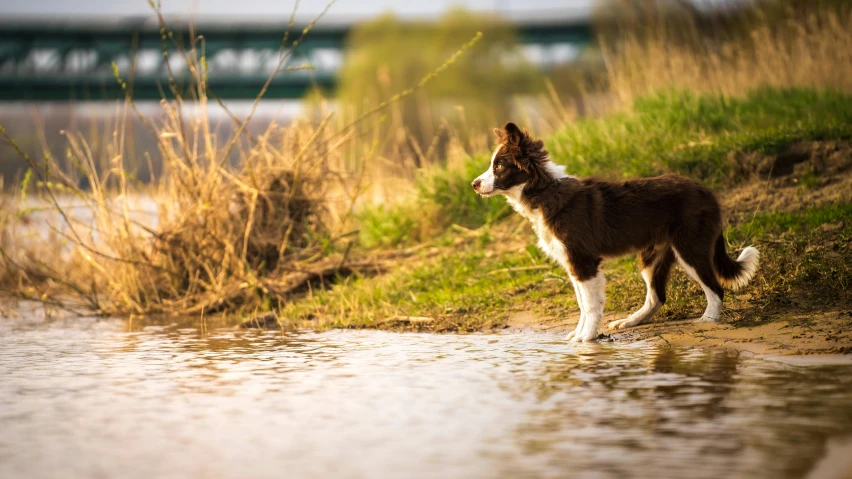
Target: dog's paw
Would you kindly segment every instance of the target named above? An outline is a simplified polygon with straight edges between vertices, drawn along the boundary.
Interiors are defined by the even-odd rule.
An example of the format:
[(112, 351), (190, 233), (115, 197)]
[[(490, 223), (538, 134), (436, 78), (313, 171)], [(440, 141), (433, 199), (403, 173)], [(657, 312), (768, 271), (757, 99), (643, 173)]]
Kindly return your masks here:
[(624, 329), (632, 326), (631, 322), (633, 321), (629, 318), (612, 321), (608, 323), (608, 328), (614, 330), (620, 329)]
[(583, 331), (573, 336), (573, 338), (569, 341), (574, 342), (588, 342), (593, 341), (598, 338), (598, 333), (595, 331)]
[(694, 321), (696, 323), (717, 323), (718, 319), (707, 315), (703, 315), (703, 316), (699, 318)]
[(570, 341), (576, 336), (577, 332), (576, 330), (575, 330), (571, 332), (565, 337), (565, 341)]

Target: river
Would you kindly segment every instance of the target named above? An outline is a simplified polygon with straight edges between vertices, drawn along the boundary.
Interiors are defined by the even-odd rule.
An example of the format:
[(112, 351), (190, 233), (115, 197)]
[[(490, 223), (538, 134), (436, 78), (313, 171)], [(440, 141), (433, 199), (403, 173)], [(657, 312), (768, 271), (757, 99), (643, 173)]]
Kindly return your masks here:
[(0, 320), (0, 477), (171, 478), (383, 478), (604, 477), (771, 478), (826, 477), (836, 461), (852, 457), (852, 361), (769, 360), (744, 353), (675, 348), (646, 343), (577, 345), (543, 333), (446, 335), (351, 331), (314, 332), (240, 331), (198, 319), (102, 320), (90, 318), (49, 319), (30, 314)]

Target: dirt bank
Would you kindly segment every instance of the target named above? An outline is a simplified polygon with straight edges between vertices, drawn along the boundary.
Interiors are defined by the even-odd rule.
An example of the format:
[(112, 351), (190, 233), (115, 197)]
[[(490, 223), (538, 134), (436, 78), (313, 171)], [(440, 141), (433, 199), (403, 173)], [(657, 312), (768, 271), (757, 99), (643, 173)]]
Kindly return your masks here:
[(833, 203), (852, 203), (852, 143), (845, 141), (815, 141), (794, 143), (784, 152), (778, 155), (738, 154), (740, 163), (748, 166), (754, 177), (753, 181), (716, 193), (724, 209), (726, 219), (729, 224), (741, 223), (762, 212), (794, 212)]
[[(759, 354), (793, 355), (814, 354), (852, 354), (852, 311), (837, 311), (833, 312), (779, 317), (765, 323), (752, 326), (739, 326), (723, 323), (713, 324), (695, 323), (690, 320), (657, 322), (615, 332), (604, 329), (600, 340), (620, 343), (644, 340), (685, 347), (722, 348)], [(577, 323), (578, 315), (560, 319), (542, 316), (532, 312), (521, 312), (510, 315), (506, 325), (507, 331), (542, 331), (564, 333), (572, 331)], [(607, 314), (604, 323), (624, 317), (618, 314)]]

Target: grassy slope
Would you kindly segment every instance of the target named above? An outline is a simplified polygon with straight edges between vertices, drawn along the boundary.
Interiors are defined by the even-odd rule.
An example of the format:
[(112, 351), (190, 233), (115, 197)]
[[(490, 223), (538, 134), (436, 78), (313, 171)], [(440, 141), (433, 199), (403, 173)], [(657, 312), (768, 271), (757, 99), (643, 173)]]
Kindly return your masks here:
[[(464, 170), (432, 174), (422, 179), (417, 200), (391, 209), (362, 213), (362, 240), (369, 245), (415, 244), (454, 224), (481, 228), (474, 233), (458, 228), (440, 235), (396, 271), (374, 279), (351, 278), (338, 285), (286, 306), (282, 318), (319, 318), (323, 324), (335, 327), (371, 327), (392, 316), (426, 316), (436, 319), (426, 327), (436, 330), (472, 330), (502, 326), (513, 311), (531, 311), (557, 318), (577, 310), (566, 274), (553, 265), (533, 246), (535, 239), (528, 226), (516, 220), (499, 221), (510, 213), (502, 199), (484, 201), (470, 192), (468, 183), (487, 163), (485, 156), (472, 159)], [(555, 160), (576, 174), (621, 177), (674, 171), (687, 174), (716, 187), (746, 180), (755, 167), (742, 158), (778, 153), (797, 140), (852, 139), (852, 97), (831, 93), (761, 90), (739, 100), (668, 93), (639, 101), (633, 110), (599, 120), (585, 120), (568, 126), (546, 140)], [(749, 287), (728, 301), (730, 319), (740, 325), (765, 320), (780, 308), (812, 309), (850, 303), (849, 282), (852, 275), (852, 249), (847, 245), (852, 237), (852, 204), (828, 204), (792, 213), (763, 213), (727, 229), (730, 245), (757, 243), (763, 254), (761, 271)], [(608, 286), (607, 310), (625, 312), (640, 306), (644, 298), (644, 287), (632, 256), (605, 263)], [(658, 317), (672, 319), (699, 315), (705, 304), (699, 289), (678, 272), (669, 286), (669, 301)]]
[[(852, 97), (838, 93), (803, 90), (782, 90), (762, 89), (742, 98), (728, 98), (677, 93), (660, 94), (637, 101), (632, 110), (599, 119), (585, 119), (569, 125), (544, 140), (555, 162), (568, 166), (566, 171), (579, 176), (599, 176), (612, 178), (655, 175), (670, 172), (685, 174), (716, 187), (739, 182), (747, 178), (756, 165), (750, 163), (754, 155), (774, 154), (801, 140), (852, 139)], [(461, 169), (427, 172), (418, 184), (418, 195), (414, 201), (392, 207), (360, 212), (361, 244), (367, 247), (412, 244), (432, 238), (454, 223), (471, 228), (493, 223), (511, 214), (511, 210), (502, 199), (486, 200), (471, 193), (469, 182), (487, 168), (489, 151), (469, 159)]]
[(781, 90), (763, 89), (755, 91), (743, 98), (727, 98), (716, 96), (698, 96), (686, 93), (668, 93), (639, 99), (631, 111), (598, 120), (580, 121), (553, 135), (547, 142), (554, 160), (567, 166), (568, 170), (579, 176), (598, 175), (622, 177), (646, 176), (668, 172), (677, 172), (699, 179), (713, 187), (744, 179), (750, 166), (742, 164), (732, 152), (773, 154), (782, 151), (795, 141), (802, 140), (847, 139), (852, 137), (852, 97), (838, 93), (803, 90)]

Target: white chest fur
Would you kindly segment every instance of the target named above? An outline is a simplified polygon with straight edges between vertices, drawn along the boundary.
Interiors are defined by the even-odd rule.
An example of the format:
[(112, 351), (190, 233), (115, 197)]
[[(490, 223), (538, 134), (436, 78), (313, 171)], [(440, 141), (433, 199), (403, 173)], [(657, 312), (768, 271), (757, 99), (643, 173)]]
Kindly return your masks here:
[(566, 249), (562, 241), (557, 238), (553, 233), (544, 220), (542, 213), (538, 210), (531, 210), (521, 201), (521, 197), (523, 186), (522, 184), (507, 191), (506, 198), (510, 205), (521, 215), (528, 219), (532, 224), (534, 230), (538, 238), (538, 246), (548, 257), (557, 262), (567, 270), (569, 269)]

